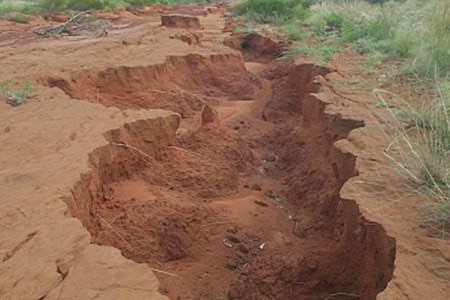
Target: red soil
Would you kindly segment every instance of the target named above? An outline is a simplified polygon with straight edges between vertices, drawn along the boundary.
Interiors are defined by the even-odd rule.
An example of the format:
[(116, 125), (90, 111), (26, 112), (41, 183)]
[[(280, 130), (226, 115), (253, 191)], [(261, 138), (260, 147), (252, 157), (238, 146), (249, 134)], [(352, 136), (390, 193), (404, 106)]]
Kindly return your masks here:
[[(394, 226), (382, 216), (370, 213), (366, 205), (374, 203), (369, 190), (358, 190), (348, 183), (373, 173), (374, 179), (389, 178), (382, 170), (389, 168), (377, 156), (384, 142), (376, 139), (379, 121), (369, 113), (369, 109), (351, 98), (364, 93), (340, 91), (332, 82), (344, 85), (342, 71), (304, 61), (282, 63), (277, 59), (284, 49), (283, 43), (257, 34), (229, 36), (223, 29), (225, 25), (223, 5), (207, 7), (195, 5), (173, 8), (155, 6), (132, 16), (128, 11), (102, 14), (112, 33), (105, 39), (52, 37), (51, 48), (24, 29), (21, 34), (30, 40), (13, 41), (10, 32), (0, 36), (0, 44), (9, 60), (4, 69), (20, 74), (13, 78), (17, 84), (27, 74), (38, 83), (39, 107), (27, 103), (13, 112), (9, 106), (0, 106), (13, 127), (5, 127), (5, 145), (14, 145), (15, 151), (5, 151), (2, 163), (6, 174), (12, 170), (29, 170), (36, 159), (40, 172), (55, 175), (50, 179), (43, 179), (9, 174), (2, 184), (10, 197), (24, 185), (37, 187), (39, 182), (50, 182), (54, 187), (69, 186), (52, 205), (61, 209), (44, 208), (27, 210), (27, 218), (48, 221), (78, 218), (90, 234), (92, 243), (115, 247), (128, 259), (148, 265), (159, 279), (159, 292), (171, 299), (312, 299), (375, 299), (387, 286), (406, 282), (405, 277), (393, 278), (396, 254), (405, 265), (415, 259), (405, 251), (397, 252)], [(50, 229), (10, 232), (3, 248), (6, 279), (0, 289), (0, 296), (18, 298), (79, 299), (83, 290), (102, 292), (104, 297), (139, 299), (141, 284), (132, 285), (134, 274), (130, 271), (122, 278), (106, 277), (115, 283), (107, 289), (95, 288), (96, 282), (83, 283), (94, 287), (78, 290), (80, 262), (86, 261), (87, 248), (101, 251), (80, 242), (86, 240), (85, 229), (77, 227), (76, 235), (51, 223)], [(31, 246), (30, 240), (52, 249), (60, 249), (62, 237), (73, 235), (78, 239), (69, 243), (72, 252), (39, 251), (47, 264), (36, 273), (28, 273), (17, 252)], [(169, 28), (160, 26), (160, 14), (192, 15), (187, 19), (172, 18)], [(10, 220), (23, 201), (17, 200), (6, 206), (4, 220)], [(49, 199), (38, 188), (35, 195), (37, 207)], [(42, 233), (59, 230), (58, 238), (39, 239)], [(24, 140), (13, 141), (10, 132), (20, 128)], [(40, 287), (32, 289), (17, 282), (33, 282), (37, 277)], [(46, 60), (35, 60), (34, 51), (46, 53)], [(13, 238), (27, 232), (26, 238), (18, 244)], [(146, 109), (171, 109), (178, 115)], [(112, 255), (96, 259), (104, 266)], [(89, 168), (77, 168), (78, 163), (88, 160)], [(121, 270), (122, 261), (107, 269)], [(406, 248), (408, 238), (402, 237), (398, 242)], [(437, 299), (446, 293), (444, 288), (435, 293)], [(24, 164), (15, 156), (30, 160), (30, 165)], [(50, 274), (58, 279), (40, 280)], [(72, 49), (73, 56), (61, 57)], [(28, 138), (37, 143), (29, 148)], [(164, 299), (153, 293), (151, 299)], [(123, 291), (114, 290), (123, 283)], [(98, 278), (108, 272), (102, 269)], [(397, 288), (388, 289), (398, 295)]]

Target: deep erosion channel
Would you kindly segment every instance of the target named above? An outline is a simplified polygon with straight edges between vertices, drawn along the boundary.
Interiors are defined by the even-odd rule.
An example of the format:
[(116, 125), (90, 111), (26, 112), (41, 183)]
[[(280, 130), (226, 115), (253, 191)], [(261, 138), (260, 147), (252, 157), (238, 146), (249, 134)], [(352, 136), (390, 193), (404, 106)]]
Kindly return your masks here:
[(149, 265), (161, 281), (161, 293), (173, 299), (374, 299), (386, 286), (392, 276), (395, 254), (395, 242), (380, 225), (363, 218), (354, 199), (341, 199), (339, 192), (346, 180), (356, 175), (354, 154), (342, 152), (334, 147), (334, 142), (345, 138), (352, 129), (364, 126), (363, 121), (345, 119), (340, 116), (326, 113), (326, 103), (321, 96), (317, 76), (325, 77), (331, 70), (311, 64), (248, 64), (248, 72), (241, 54), (169, 57), (163, 65), (110, 69), (95, 73), (71, 74), (69, 78), (42, 78), (45, 84), (61, 88), (71, 97), (123, 108), (168, 108), (181, 114), (165, 119), (136, 121), (104, 135), (112, 144), (95, 150), (90, 157), (92, 168), (73, 189), (73, 198), (66, 200), (74, 216), (80, 219), (92, 236), (92, 243), (118, 247), (126, 257)]

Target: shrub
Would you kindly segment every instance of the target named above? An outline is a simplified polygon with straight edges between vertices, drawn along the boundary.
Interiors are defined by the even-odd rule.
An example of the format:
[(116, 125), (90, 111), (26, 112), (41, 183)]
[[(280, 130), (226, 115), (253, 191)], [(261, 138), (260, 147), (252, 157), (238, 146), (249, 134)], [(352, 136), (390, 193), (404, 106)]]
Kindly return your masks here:
[(32, 80), (27, 79), (19, 88), (20, 89), (15, 90), (11, 87), (11, 83), (9, 82), (4, 82), (0, 84), (0, 91), (1, 95), (5, 100), (6, 102), (12, 106), (19, 106), (26, 102), (26, 101), (33, 89), (33, 85), (31, 81)]
[(20, 14), (12, 14), (8, 17), (8, 21), (13, 22), (25, 24), (25, 23), (29, 23), (29, 19), (25, 16)]
[(396, 133), (392, 138), (400, 156), (394, 160), (403, 172), (426, 193), (434, 198), (435, 202), (427, 207), (425, 219), (432, 226), (444, 227), (450, 225), (450, 100), (450, 80), (446, 79), (437, 79), (435, 92), (433, 96), (421, 99), (422, 103), (418, 107), (414, 107), (404, 100), (400, 114), (392, 110), (392, 116), (407, 126), (398, 128)]

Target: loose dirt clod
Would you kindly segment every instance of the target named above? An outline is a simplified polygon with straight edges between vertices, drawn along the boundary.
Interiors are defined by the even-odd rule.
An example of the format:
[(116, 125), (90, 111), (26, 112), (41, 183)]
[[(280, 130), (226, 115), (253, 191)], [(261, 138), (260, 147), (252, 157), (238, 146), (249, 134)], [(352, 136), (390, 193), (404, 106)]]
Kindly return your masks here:
[(210, 123), (212, 124), (219, 125), (220, 123), (219, 116), (218, 111), (208, 105), (204, 107), (201, 117), (202, 117), (202, 125), (205, 125)]

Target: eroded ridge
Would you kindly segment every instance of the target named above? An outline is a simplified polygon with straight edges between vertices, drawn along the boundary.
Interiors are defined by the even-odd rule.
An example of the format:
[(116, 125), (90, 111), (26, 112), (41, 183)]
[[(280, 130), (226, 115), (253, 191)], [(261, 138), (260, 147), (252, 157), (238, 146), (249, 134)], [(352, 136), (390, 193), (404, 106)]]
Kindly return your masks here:
[(334, 94), (317, 93), (320, 89), (319, 80), (310, 80), (319, 76), (324, 76), (332, 71), (307, 63), (294, 66), (274, 82), (272, 99), (267, 104), (264, 110), (264, 118), (277, 124), (272, 135), (267, 135), (273, 145), (279, 145), (277, 151), (281, 153), (278, 168), (275, 176), (284, 181), (286, 186), (287, 206), (293, 221), (292, 233), (296, 236), (296, 241), (287, 248), (279, 248), (273, 253), (263, 255), (246, 270), (232, 286), (230, 293), (232, 299), (255, 299), (255, 295), (264, 299), (324, 299), (332, 295), (338, 299), (345, 299), (349, 296), (360, 299), (375, 299), (376, 295), (385, 288), (392, 277), (395, 255), (395, 240), (388, 236), (382, 225), (366, 220), (362, 215), (355, 200), (341, 198), (339, 192), (343, 185), (350, 177), (358, 176), (355, 167), (356, 157), (335, 147), (335, 142), (346, 137), (352, 129), (364, 126), (363, 121), (347, 119), (338, 114), (327, 113), (327, 105), (333, 102)]
[(217, 105), (220, 98), (226, 98), (232, 100), (243, 100), (252, 98), (255, 85), (255, 78), (245, 70), (244, 62), (241, 55), (237, 54), (215, 54), (208, 56), (196, 54), (190, 54), (183, 56), (168, 56), (163, 63), (146, 66), (122, 66), (99, 71), (95, 70), (86, 70), (72, 73), (65, 77), (44, 77), (40, 79), (43, 84), (61, 89), (68, 95), (73, 98), (102, 104), (106, 106), (114, 106), (123, 109), (129, 108), (134, 109), (142, 108), (149, 109), (159, 108), (172, 110), (180, 114), (184, 117), (192, 116), (193, 111), (200, 111), (204, 105), (211, 104)]
[[(160, 275), (161, 291), (171, 298), (204, 299), (324, 299), (332, 295), (333, 299), (344, 299), (349, 295), (361, 299), (374, 299), (386, 286), (392, 276), (395, 254), (395, 242), (380, 225), (364, 218), (354, 200), (341, 198), (339, 192), (345, 182), (357, 174), (355, 156), (333, 146), (336, 141), (346, 138), (351, 130), (364, 126), (364, 121), (347, 119), (326, 109), (337, 95), (321, 93), (320, 76), (323, 80), (332, 70), (312, 64), (298, 64), (288, 67), (275, 65), (262, 73), (257, 85), (243, 92), (253, 96), (260, 86), (267, 96), (252, 100), (254, 112), (244, 115), (237, 109), (236, 120), (219, 122), (217, 113), (209, 107), (206, 115), (215, 119), (176, 135), (179, 120), (176, 116), (158, 123), (143, 121), (132, 123), (105, 135), (110, 144), (94, 151), (91, 156), (92, 172), (85, 175), (75, 188), (69, 204), (74, 216), (79, 218), (92, 235), (93, 243), (118, 247), (124, 256), (170, 272), (173, 276)], [(215, 92), (226, 93), (230, 99), (237, 98), (234, 89), (217, 89), (216, 79), (210, 78), (201, 84), (191, 77), (189, 82), (203, 91), (213, 88)], [(188, 64), (191, 74), (204, 74), (198, 68), (205, 64)], [(269, 159), (261, 154), (274, 152)], [(240, 119), (238, 127), (230, 125)], [(132, 84), (141, 82), (137, 78)]]

